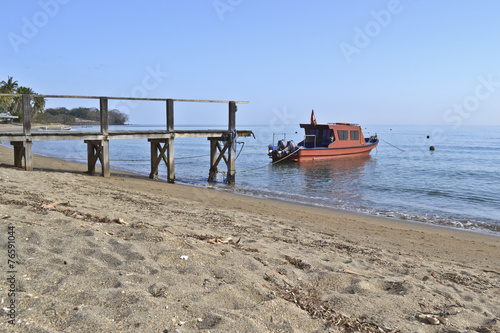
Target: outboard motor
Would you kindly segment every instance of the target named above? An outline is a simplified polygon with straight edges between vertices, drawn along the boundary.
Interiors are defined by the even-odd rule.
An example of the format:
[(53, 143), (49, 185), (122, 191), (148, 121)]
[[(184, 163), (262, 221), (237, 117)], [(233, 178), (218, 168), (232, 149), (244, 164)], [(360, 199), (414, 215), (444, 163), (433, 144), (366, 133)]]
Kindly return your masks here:
[(277, 146), (269, 145), (268, 149), (268, 155), (272, 157), (272, 156), (276, 155), (274, 156), (279, 159), (287, 156), (295, 152), (297, 148), (297, 147), (293, 141), (292, 139), (285, 144), (285, 140), (279, 140)]
[(284, 156), (284, 151), (286, 147), (285, 142), (284, 140), (279, 140), (276, 147), (275, 148), (272, 153), (275, 153), (277, 158), (280, 158)]
[(295, 144), (294, 144), (293, 140), (289, 140), (291, 141), (288, 141), (285, 149), (283, 150), (284, 156), (286, 156), (294, 152), (295, 152), (296, 148)]
[(285, 141), (286, 140), (279, 140), (278, 143), (277, 147), (279, 151), (280, 150), (284, 150), (286, 148)]

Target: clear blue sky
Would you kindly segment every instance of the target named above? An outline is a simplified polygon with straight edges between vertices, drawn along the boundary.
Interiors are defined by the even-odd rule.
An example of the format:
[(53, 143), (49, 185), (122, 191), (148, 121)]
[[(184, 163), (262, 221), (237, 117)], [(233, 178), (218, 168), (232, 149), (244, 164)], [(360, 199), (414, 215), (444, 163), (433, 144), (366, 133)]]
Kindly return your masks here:
[[(309, 121), (310, 111), (314, 108), (318, 122), (346, 121), (367, 124), (434, 124), (438, 125), (485, 124), (500, 124), (500, 45), (498, 37), (500, 30), (500, 2), (495, 0), (473, 1), (432, 1), (428, 0), (372, 1), (225, 0), (183, 1), (166, 0), (136, 1), (68, 0), (12, 1), (2, 0), (0, 27), (0, 81), (12, 76), (20, 85), (27, 86), (42, 94), (94, 95), (237, 100), (248, 100), (250, 104), (238, 106), (237, 124), (297, 123)], [(214, 124), (227, 122), (226, 105), (200, 105), (176, 103), (176, 123)], [(157, 103), (131, 105), (123, 103), (110, 102), (110, 107), (116, 107), (128, 113), (132, 123), (164, 122), (164, 105)], [(97, 102), (49, 99), (46, 106), (97, 106)]]

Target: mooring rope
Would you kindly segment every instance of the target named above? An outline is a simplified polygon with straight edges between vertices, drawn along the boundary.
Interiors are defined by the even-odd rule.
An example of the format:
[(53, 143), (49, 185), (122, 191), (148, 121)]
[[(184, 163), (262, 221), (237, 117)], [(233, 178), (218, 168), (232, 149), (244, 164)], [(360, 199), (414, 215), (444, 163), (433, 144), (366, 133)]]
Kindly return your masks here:
[(377, 138), (380, 140), (399, 150), (403, 152), (404, 152), (406, 151), (402, 149), (397, 147), (394, 145), (380, 138)]
[(288, 155), (278, 160), (273, 162), (256, 168), (240, 171), (236, 171), (236, 173), (243, 173), (253, 171), (267, 167), (271, 166), (280, 162), (281, 162), (290, 157), (302, 148), (303, 147), (300, 147), (295, 150), (295, 151)]

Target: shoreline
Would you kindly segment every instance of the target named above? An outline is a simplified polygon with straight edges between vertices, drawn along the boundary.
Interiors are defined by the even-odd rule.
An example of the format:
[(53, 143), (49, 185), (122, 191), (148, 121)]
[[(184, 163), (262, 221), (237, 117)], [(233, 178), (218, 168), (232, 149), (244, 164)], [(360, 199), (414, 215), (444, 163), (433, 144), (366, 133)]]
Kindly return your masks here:
[[(500, 233), (497, 231), (485, 228), (468, 229), (455, 226), (450, 223), (444, 224), (415, 220), (410, 218), (406, 219), (380, 214), (375, 214), (368, 212), (364, 212), (310, 204), (299, 201), (294, 201), (290, 202), (276, 198), (261, 196), (257, 194), (243, 193), (243, 191), (249, 192), (248, 190), (236, 191), (229, 189), (212, 186), (205, 186), (187, 182), (177, 181), (175, 184), (179, 186), (186, 186), (203, 189), (210, 189), (220, 191), (251, 198), (274, 201), (286, 204), (322, 209), (326, 209), (331, 211), (334, 213), (343, 213), (398, 221), (403, 223), (418, 224), (422, 224), (428, 226), (475, 233), (488, 235), (496, 237), (500, 237)], [(116, 175), (126, 175), (133, 176), (149, 180), (148, 176), (125, 170), (114, 168), (110, 171)], [(80, 162), (72, 160), (66, 160), (55, 157), (37, 154), (33, 154), (39, 158), (45, 158), (52, 159), (56, 161), (64, 161), (70, 163), (74, 163), (78, 165), (86, 165), (86, 162)], [(10, 146), (0, 143), (0, 147), (5, 147), (9, 149), (13, 149)], [(157, 181), (168, 183), (165, 179), (160, 179)], [(69, 164), (68, 168), (73, 168)], [(99, 176), (99, 171), (95, 173)]]
[[(288, 209), (301, 207), (307, 209), (322, 211), (326, 214), (330, 213), (342, 216), (348, 218), (352, 215), (353, 218), (373, 220), (380, 220), (384, 225), (393, 222), (399, 226), (411, 229), (412, 225), (418, 229), (418, 224), (424, 229), (429, 228), (429, 231), (436, 230), (451, 231), (470, 233), (487, 236), (496, 237), (500, 242), (500, 235), (490, 233), (481, 231), (431, 223), (408, 219), (408, 220), (395, 217), (374, 215), (369, 213), (344, 210), (336, 208), (309, 204), (301, 202), (289, 202), (275, 198), (268, 198), (250, 194), (236, 192), (229, 189), (206, 186), (200, 186), (185, 182), (170, 184), (165, 179), (151, 180), (148, 176), (120, 169), (111, 168), (111, 177), (122, 177), (168, 185), (192, 188), (194, 189), (214, 191), (230, 196), (234, 195), (253, 200), (262, 201), (269, 201), (281, 206), (279, 209)], [(38, 154), (34, 154), (34, 158), (38, 159), (43, 163), (47, 163), (47, 168), (35, 165), (33, 172), (40, 171), (46, 171), (78, 173), (86, 174), (87, 165), (83, 162), (71, 161)], [(0, 167), (5, 165), (5, 152), (1, 149), (8, 149), (12, 152), (13, 148), (1, 144), (0, 147)], [(100, 167), (96, 164), (96, 174), (88, 177), (101, 177), (100, 172)], [(63, 167), (67, 170), (59, 170), (57, 166)], [(12, 163), (10, 167), (14, 168)]]
[[(0, 146), (0, 217), (4, 224), (15, 226), (19, 264), (17, 279), (19, 284), (17, 317), (26, 328), (47, 330), (122, 331), (126, 330), (159, 331), (163, 329), (185, 331), (296, 331), (323, 332), (329, 327), (340, 332), (357, 327), (362, 331), (438, 332), (471, 330), (494, 331), (499, 329), (500, 289), (500, 237), (444, 227), (253, 197), (230, 192), (151, 180), (146, 176), (113, 170), (110, 178), (85, 175), (87, 165), (34, 155), (34, 172), (27, 172), (13, 167), (12, 149)], [(0, 292), (7, 300), (7, 286), (3, 283)], [(431, 324), (429, 318), (443, 317), (437, 325)], [(1, 236), (0, 246), (6, 246), (6, 237)], [(0, 327), (9, 328), (5, 316)]]

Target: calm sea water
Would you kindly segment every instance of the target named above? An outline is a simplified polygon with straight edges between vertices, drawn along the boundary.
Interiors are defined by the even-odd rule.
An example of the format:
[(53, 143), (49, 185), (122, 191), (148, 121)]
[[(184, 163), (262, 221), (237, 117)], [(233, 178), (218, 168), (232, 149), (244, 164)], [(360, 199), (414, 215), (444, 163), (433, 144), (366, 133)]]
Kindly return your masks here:
[[(209, 142), (202, 138), (175, 139), (176, 167), (176, 182), (203, 186), (209, 186), (249, 195), (325, 207), (473, 230), (500, 235), (500, 127), (478, 126), (443, 127), (435, 126), (369, 126), (363, 127), (365, 137), (377, 133), (382, 142), (369, 156), (337, 159), (329, 161), (299, 163), (279, 163), (271, 166), (266, 147), (273, 141), (273, 130), (263, 126), (243, 126), (254, 131), (256, 138), (240, 138), (237, 150), (239, 154), (236, 163), (236, 184), (231, 186), (224, 183), (224, 175), (220, 174), (216, 184), (207, 184), (209, 165)], [(148, 175), (150, 166), (150, 150), (148, 140), (110, 140), (111, 167)], [(56, 142), (34, 142), (33, 147), (35, 153), (86, 163), (86, 144), (78, 141), (60, 141)], [(285, 132), (288, 140), (300, 141), (303, 137), (303, 131), (297, 125), (274, 129), (274, 132)], [(146, 128), (137, 126), (109, 128), (134, 130)], [(166, 169), (163, 164), (160, 171), (160, 178), (166, 178)], [(435, 146), (435, 151), (430, 151), (429, 146)], [(178, 129), (194, 128), (175, 126)], [(198, 129), (215, 127), (205, 126)]]

